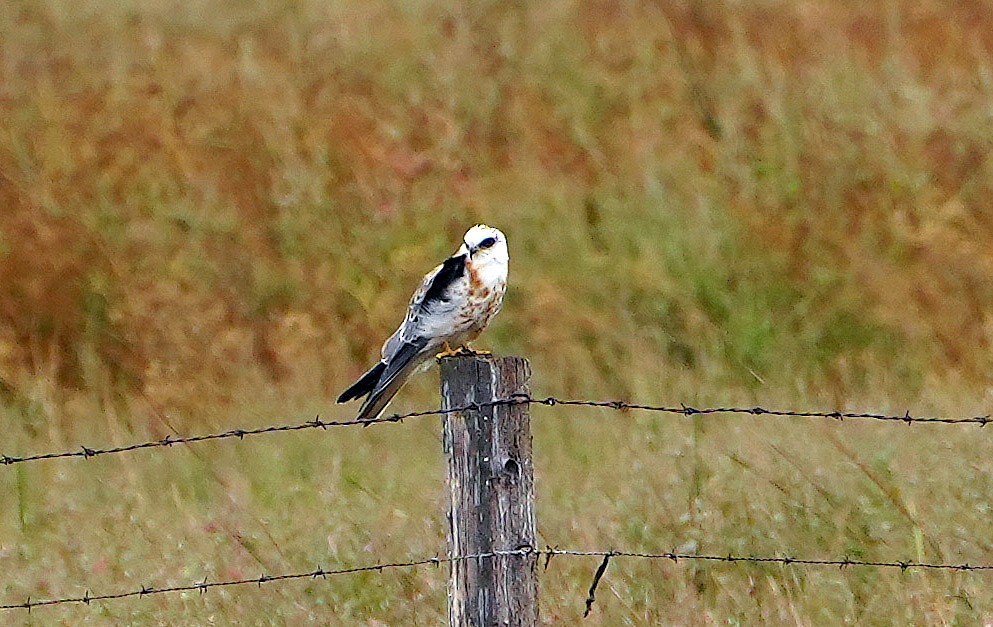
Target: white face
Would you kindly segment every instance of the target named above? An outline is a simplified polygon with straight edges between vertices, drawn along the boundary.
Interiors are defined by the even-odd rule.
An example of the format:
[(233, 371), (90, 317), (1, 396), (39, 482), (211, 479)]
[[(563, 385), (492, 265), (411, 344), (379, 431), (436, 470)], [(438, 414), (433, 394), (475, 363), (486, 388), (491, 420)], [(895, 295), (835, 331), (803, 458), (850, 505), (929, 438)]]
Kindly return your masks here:
[(470, 254), (473, 264), (478, 266), (493, 263), (505, 266), (509, 260), (506, 237), (500, 230), (484, 225), (476, 225), (469, 229), (464, 237), (464, 242), (459, 252)]

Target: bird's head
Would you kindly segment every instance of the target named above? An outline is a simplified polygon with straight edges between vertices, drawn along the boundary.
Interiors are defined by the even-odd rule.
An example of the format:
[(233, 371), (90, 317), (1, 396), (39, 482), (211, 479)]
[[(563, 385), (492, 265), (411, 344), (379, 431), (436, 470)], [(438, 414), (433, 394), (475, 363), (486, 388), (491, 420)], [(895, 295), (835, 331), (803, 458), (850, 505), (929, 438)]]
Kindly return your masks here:
[(481, 224), (472, 227), (466, 233), (463, 239), (462, 252), (467, 253), (471, 259), (473, 264), (478, 267), (492, 264), (505, 266), (509, 260), (507, 244), (505, 235), (498, 229)]

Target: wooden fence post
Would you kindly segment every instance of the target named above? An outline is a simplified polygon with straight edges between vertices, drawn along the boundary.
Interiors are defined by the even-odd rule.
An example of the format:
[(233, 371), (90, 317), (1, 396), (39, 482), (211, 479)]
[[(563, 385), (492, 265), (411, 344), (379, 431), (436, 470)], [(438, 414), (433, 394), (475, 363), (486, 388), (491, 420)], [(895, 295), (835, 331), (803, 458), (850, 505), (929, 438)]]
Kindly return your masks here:
[[(528, 404), (490, 406), (446, 414), (444, 425), (444, 447), (448, 464), (449, 512), (448, 548), (453, 556), (535, 547), (535, 525), (532, 444)], [(451, 562), (448, 599), (449, 617), (451, 627), (488, 627), (496, 625), (531, 627), (537, 624), (537, 555), (529, 553)], [(527, 394), (530, 369), (527, 360), (519, 357), (498, 358), (480, 355), (449, 358), (441, 360), (441, 388), (443, 408), (450, 409), (507, 398), (516, 393)]]

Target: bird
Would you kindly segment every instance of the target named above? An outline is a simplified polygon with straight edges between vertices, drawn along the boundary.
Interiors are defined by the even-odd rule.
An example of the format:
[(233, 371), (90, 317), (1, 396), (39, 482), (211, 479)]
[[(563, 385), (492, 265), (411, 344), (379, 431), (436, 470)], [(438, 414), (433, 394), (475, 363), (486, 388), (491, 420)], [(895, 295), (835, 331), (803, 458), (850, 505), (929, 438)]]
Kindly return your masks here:
[(339, 395), (337, 402), (342, 403), (365, 397), (355, 421), (367, 421), (376, 419), (414, 372), (432, 356), (442, 357), (455, 354), (478, 354), (466, 345), (478, 336), (501, 309), (507, 286), (509, 263), (507, 240), (501, 230), (479, 223), (468, 230), (456, 252), (426, 275), (411, 298), (403, 322), (382, 346), (381, 359)]

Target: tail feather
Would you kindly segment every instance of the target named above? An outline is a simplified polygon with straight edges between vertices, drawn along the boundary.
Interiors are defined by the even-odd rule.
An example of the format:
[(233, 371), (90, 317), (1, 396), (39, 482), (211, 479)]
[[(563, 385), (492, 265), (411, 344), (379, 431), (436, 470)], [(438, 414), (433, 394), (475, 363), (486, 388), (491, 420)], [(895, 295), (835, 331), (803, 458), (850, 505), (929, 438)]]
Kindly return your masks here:
[(365, 396), (372, 392), (386, 368), (386, 363), (381, 361), (375, 365), (350, 386), (338, 397), (337, 402), (342, 403)]
[(430, 351), (423, 351), (427, 344), (427, 340), (419, 339), (412, 342), (407, 342), (400, 347), (386, 365), (374, 387), (360, 409), (357, 420), (368, 420), (377, 417), (386, 407), (399, 390), (406, 382), (411, 373), (430, 355)]

